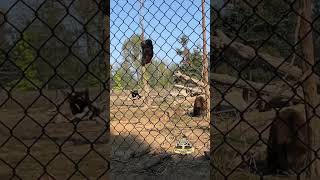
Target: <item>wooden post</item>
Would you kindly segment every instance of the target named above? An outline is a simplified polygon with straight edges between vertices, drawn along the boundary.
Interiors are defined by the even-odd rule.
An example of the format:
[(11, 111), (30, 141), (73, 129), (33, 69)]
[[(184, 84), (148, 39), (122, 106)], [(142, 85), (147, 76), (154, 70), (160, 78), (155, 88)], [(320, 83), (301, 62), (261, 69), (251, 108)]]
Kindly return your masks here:
[[(315, 149), (315, 146), (318, 146), (319, 138), (318, 128), (319, 126), (318, 118), (312, 118), (313, 114), (313, 109), (317, 104), (316, 80), (313, 71), (312, 73), (312, 68), (315, 64), (314, 51), (313, 39), (312, 28), (311, 21), (312, 23), (312, 4), (311, 0), (300, 0), (300, 4), (302, 11), (302, 16), (305, 18), (301, 18), (300, 36), (303, 40), (302, 41), (302, 50), (304, 58), (304, 62), (302, 64), (302, 69), (303, 73), (310, 72), (311, 76), (304, 80), (303, 81), (303, 87), (305, 102), (305, 110), (307, 125), (313, 127), (313, 134), (310, 132), (308, 132), (309, 139), (311, 137), (315, 143), (309, 142), (308, 143), (312, 149)], [(310, 178), (315, 177), (319, 177), (318, 163), (315, 160), (307, 171), (307, 177)], [(310, 163), (313, 158), (312, 152), (310, 152), (307, 159), (307, 163)]]

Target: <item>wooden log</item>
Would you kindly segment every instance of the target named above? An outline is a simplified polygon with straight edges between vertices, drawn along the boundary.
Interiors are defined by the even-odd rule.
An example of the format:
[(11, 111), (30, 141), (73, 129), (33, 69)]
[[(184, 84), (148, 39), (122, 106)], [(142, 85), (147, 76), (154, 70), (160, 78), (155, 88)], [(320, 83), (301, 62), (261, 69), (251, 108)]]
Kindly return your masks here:
[[(281, 91), (281, 87), (277, 85), (266, 85), (266, 87), (264, 83), (259, 83), (251, 81), (245, 80), (244, 80), (237, 78), (224, 74), (210, 73), (210, 76), (211, 80), (215, 82), (215, 83), (227, 85), (233, 85), (234, 87), (250, 89), (258, 90), (262, 89), (261, 90), (260, 92), (266, 94), (273, 94), (276, 92), (277, 92)], [(277, 95), (288, 98), (291, 98), (294, 93), (290, 88), (288, 92), (284, 92), (281, 94), (277, 94)], [(300, 97), (303, 97), (303, 93), (302, 92), (298, 90), (298, 92), (297, 92)]]
[[(243, 60), (249, 61), (251, 60), (257, 56), (266, 61), (272, 66), (275, 68), (277, 68), (279, 73), (285, 74), (298, 80), (300, 80), (300, 79), (304, 74), (300, 68), (284, 61), (287, 59), (281, 57), (277, 57), (270, 55), (266, 53), (257, 52), (254, 48), (232, 40), (220, 30), (216, 30), (216, 32), (214, 36), (214, 41), (212, 44), (213, 48), (218, 49), (220, 49), (224, 48), (224, 52), (226, 56), (236, 55), (238, 56)], [(317, 78), (317, 82), (319, 82), (318, 76)]]
[(202, 90), (198, 88), (186, 87), (182, 85), (174, 85), (174, 87), (181, 89), (185, 89), (190, 91), (194, 93), (198, 93), (203, 94), (203, 91)]
[(174, 73), (174, 77), (175, 75), (176, 77), (184, 79), (186, 81), (190, 81), (197, 85), (201, 87), (206, 87), (206, 85), (200, 80), (196, 79), (184, 74), (179, 71), (177, 71)]
[[(276, 111), (274, 110), (270, 110), (272, 111), (262, 112), (250, 112), (244, 113), (244, 119), (249, 122), (253, 122), (258, 120), (262, 122), (265, 121), (271, 120), (275, 118), (276, 116)], [(304, 113), (304, 105), (300, 104), (292, 106), (284, 107), (280, 110), (282, 111), (286, 109), (293, 109), (298, 111), (299, 112)]]

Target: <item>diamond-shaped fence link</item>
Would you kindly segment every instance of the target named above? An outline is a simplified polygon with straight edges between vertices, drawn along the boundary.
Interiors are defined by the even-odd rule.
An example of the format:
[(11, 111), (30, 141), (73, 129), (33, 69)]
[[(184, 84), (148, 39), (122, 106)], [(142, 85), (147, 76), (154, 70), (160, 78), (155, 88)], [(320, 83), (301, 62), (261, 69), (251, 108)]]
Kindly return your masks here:
[[(108, 33), (104, 30), (108, 11), (107, 2), (100, 0), (9, 0), (0, 2), (0, 125), (0, 179), (107, 179), (106, 175), (110, 168), (108, 157), (107, 134), (109, 127), (107, 107), (108, 101), (108, 62), (104, 48)], [(88, 89), (89, 97), (78, 93), (83, 91)], [(88, 114), (92, 114), (96, 112), (94, 118), (88, 118)], [(71, 113), (71, 105), (75, 108)]]
[[(129, 1), (111, 0), (111, 6), (110, 23), (111, 55), (110, 59), (112, 75), (110, 102), (110, 127), (112, 151), (111, 155), (111, 172), (113, 178), (143, 179), (143, 174), (148, 174), (149, 178), (155, 177), (166, 179), (209, 179), (209, 119), (204, 112), (194, 114), (194, 105), (197, 97), (197, 106), (205, 112), (209, 98), (206, 94), (206, 88), (209, 92), (209, 87), (203, 72), (209, 72), (204, 63), (209, 61), (208, 53), (210, 32), (209, 27), (209, 1), (203, 1), (179, 0), (160, 1), (150, 0)], [(143, 54), (141, 43), (148, 39), (152, 41), (153, 47), (153, 57), (150, 63), (142, 65)], [(190, 145), (178, 143), (185, 137)]]
[(319, 29), (320, 5), (319, 1), (301, 0), (214, 0), (211, 5), (211, 51), (212, 60), (210, 65), (211, 103), (212, 110), (211, 115), (211, 179), (284, 179), (303, 179), (311, 177), (317, 180), (320, 176), (319, 171), (319, 126), (318, 76), (319, 72), (318, 66), (319, 58)]

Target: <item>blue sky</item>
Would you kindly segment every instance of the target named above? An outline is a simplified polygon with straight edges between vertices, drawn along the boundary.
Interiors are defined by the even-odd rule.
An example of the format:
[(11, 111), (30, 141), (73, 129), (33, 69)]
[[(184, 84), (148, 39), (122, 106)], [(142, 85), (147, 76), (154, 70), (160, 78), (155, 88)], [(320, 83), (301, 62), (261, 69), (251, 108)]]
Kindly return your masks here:
[[(144, 16), (145, 38), (149, 38), (153, 40), (154, 46), (155, 57), (168, 63), (173, 62), (171, 61), (178, 63), (182, 58), (176, 55), (175, 49), (181, 47), (177, 40), (183, 33), (190, 37), (189, 48), (191, 48), (202, 42), (202, 25), (201, 0), (145, 0), (143, 11)], [(140, 35), (141, 29), (139, 26), (139, 21), (140, 17), (139, 13), (140, 5), (139, 0), (110, 0), (111, 5), (110, 16), (111, 58), (111, 64), (117, 64), (123, 61), (123, 57), (121, 55), (121, 48), (124, 41), (135, 33)], [(207, 34), (206, 32), (207, 46), (207, 51), (209, 51), (210, 39), (209, 41), (210, 35), (210, 11), (209, 0), (206, 0), (206, 5), (205, 3)]]
[[(144, 15), (145, 38), (149, 38), (153, 40), (154, 46), (155, 57), (168, 63), (173, 62), (171, 61), (178, 63), (182, 58), (176, 55), (175, 48), (179, 48), (181, 47), (177, 40), (183, 33), (190, 37), (189, 48), (191, 48), (199, 43), (202, 43), (202, 27), (201, 0), (145, 0), (143, 12)], [(112, 64), (115, 62), (120, 62), (124, 59), (121, 55), (121, 48), (124, 41), (129, 37), (135, 33), (140, 34), (141, 30), (139, 26), (139, 18), (140, 0), (110, 0), (111, 5), (110, 16), (111, 58), (110, 60)], [(210, 17), (210, 11), (209, 0), (206, 0), (205, 8), (206, 12), (207, 36), (207, 51), (209, 51), (210, 37), (209, 29)], [(14, 0), (0, 0), (0, 7), (6, 8), (16, 1)]]

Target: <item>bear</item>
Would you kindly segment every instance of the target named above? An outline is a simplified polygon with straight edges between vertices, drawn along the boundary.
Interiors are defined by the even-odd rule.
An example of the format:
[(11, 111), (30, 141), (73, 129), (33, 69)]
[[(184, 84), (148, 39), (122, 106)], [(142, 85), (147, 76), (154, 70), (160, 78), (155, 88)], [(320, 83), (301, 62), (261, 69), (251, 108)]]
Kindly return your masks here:
[(297, 111), (293, 109), (287, 109), (280, 112), (275, 118), (270, 128), (268, 141), (267, 152), (267, 156), (266, 160), (269, 173), (276, 174), (288, 173), (291, 170), (298, 172), (302, 170), (306, 164), (305, 160), (307, 155), (309, 151), (308, 147), (311, 143), (311, 139), (312, 129), (306, 122), (302, 115)]
[(205, 115), (206, 109), (206, 102), (204, 97), (202, 96), (197, 96), (194, 102), (193, 113), (193, 117), (198, 117), (204, 115)]

